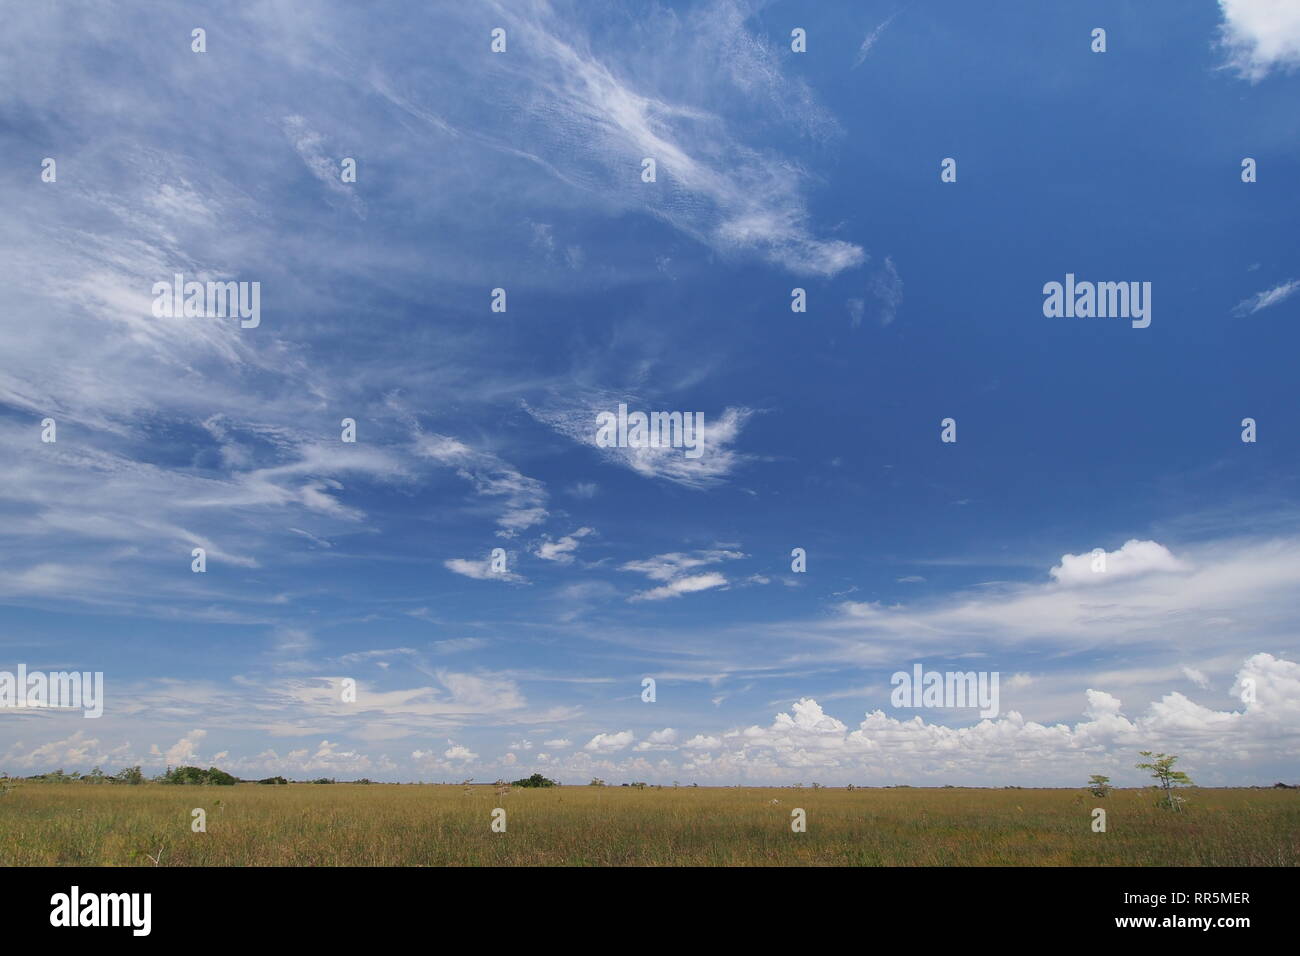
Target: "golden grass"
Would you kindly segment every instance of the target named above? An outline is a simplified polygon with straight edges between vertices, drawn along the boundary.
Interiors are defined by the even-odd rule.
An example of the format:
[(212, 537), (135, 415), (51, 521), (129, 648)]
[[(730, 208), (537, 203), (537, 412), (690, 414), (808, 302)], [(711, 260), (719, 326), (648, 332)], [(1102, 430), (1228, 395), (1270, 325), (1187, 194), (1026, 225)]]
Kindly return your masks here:
[[(1189, 790), (1186, 813), (1157, 810), (1151, 790), (1119, 790), (1100, 800), (1078, 790), (685, 788), (569, 787), (496, 793), (493, 788), (427, 785), (315, 785), (207, 787), (19, 783), (0, 799), (0, 865), (150, 865), (161, 847), (161, 866), (750, 865), (1059, 865), (1292, 866), (1300, 860), (1300, 790)], [(1091, 810), (1099, 805), (1108, 811), (1108, 833), (1091, 832)], [(789, 814), (797, 806), (807, 811), (807, 833), (792, 833)], [(489, 822), (496, 806), (507, 811), (507, 833), (492, 833)], [(207, 833), (191, 833), (191, 809), (207, 811)]]

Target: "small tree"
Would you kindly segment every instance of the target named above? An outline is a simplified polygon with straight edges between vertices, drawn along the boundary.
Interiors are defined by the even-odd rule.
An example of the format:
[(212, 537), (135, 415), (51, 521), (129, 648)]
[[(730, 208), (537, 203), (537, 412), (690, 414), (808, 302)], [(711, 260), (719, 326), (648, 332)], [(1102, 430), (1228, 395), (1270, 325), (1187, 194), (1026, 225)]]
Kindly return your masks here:
[(1090, 778), (1088, 789), (1095, 796), (1102, 798), (1106, 797), (1111, 789), (1108, 776), (1094, 774)]
[(606, 782), (600, 778), (593, 778), (588, 786), (598, 787), (602, 787), (606, 786)]
[(557, 782), (545, 777), (539, 773), (534, 773), (529, 777), (511, 782), (513, 786), (524, 788), (539, 788), (556, 786)]
[(1139, 763), (1135, 765), (1137, 769), (1150, 770), (1152, 777), (1158, 781), (1162, 792), (1156, 805), (1171, 810), (1181, 810), (1184, 800), (1172, 792), (1175, 786), (1191, 786), (1193, 782), (1186, 773), (1173, 769), (1173, 764), (1180, 758), (1176, 755), (1143, 751), (1140, 755), (1152, 759), (1148, 762)]

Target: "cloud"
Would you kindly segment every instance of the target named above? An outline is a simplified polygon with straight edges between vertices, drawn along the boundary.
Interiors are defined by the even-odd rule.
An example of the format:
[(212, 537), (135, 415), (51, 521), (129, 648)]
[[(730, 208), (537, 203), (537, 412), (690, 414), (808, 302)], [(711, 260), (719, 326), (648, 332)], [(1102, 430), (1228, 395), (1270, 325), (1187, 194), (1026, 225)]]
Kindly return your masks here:
[(1261, 310), (1283, 302), (1300, 290), (1300, 280), (1291, 280), (1264, 291), (1260, 292), (1239, 303), (1232, 311), (1233, 316), (1242, 317), (1253, 314)]
[[(820, 651), (804, 650), (804, 659), (895, 663), (903, 649), (913, 658), (923, 653), (946, 653), (956, 646), (985, 653), (1010, 647), (1093, 648), (1117, 644), (1176, 649), (1183, 653), (1212, 648), (1245, 650), (1275, 634), (1278, 615), (1291, 615), (1294, 589), (1300, 585), (1300, 538), (1246, 538), (1183, 546), (1178, 557), (1157, 542), (1131, 542), (1107, 556), (1107, 573), (1092, 573), (1090, 555), (1064, 555), (1050, 582), (1022, 584), (998, 582), (909, 605), (887, 606), (879, 602), (841, 602), (839, 618), (824, 622), (798, 622), (793, 629), (826, 644)], [(788, 626), (775, 629), (774, 634), (790, 633)]]
[(639, 752), (654, 751), (669, 751), (677, 749), (675, 745), (678, 737), (677, 731), (671, 728), (665, 728), (658, 731), (651, 732), (646, 739), (638, 743), (634, 749)]
[(1091, 553), (1075, 555), (1067, 554), (1062, 556), (1061, 563), (1050, 570), (1051, 576), (1058, 582), (1065, 585), (1094, 584), (1105, 579), (1142, 574), (1155, 571), (1170, 572), (1185, 570), (1184, 565), (1176, 559), (1168, 549), (1156, 542), (1130, 539), (1118, 550), (1104, 553), (1096, 559)]
[(662, 411), (635, 397), (594, 390), (588, 390), (574, 397), (554, 397), (547, 407), (541, 409), (524, 402), (524, 409), (536, 419), (577, 443), (592, 448), (609, 463), (629, 469), (643, 477), (664, 480), (695, 490), (704, 490), (722, 483), (749, 458), (731, 448), (755, 410), (742, 407), (728, 407), (718, 416), (705, 415), (702, 436), (699, 440), (700, 457), (686, 458), (687, 449), (680, 447), (634, 447), (602, 446), (597, 443), (597, 416), (606, 412), (615, 412), (621, 402), (627, 404), (629, 411)]
[[(200, 741), (207, 736), (207, 731), (200, 729), (196, 729), (191, 731), (166, 750), (162, 755), (167, 765), (171, 767), (193, 765), (201, 762), (197, 748)], [(152, 754), (159, 755), (160, 751), (156, 745), (150, 749)]]
[(708, 572), (677, 578), (662, 586), (634, 594), (628, 599), (632, 601), (647, 601), (660, 600), (724, 586), (728, 583), (727, 577), (717, 572)]
[(1083, 719), (1072, 725), (1029, 722), (1016, 712), (959, 729), (929, 722), (921, 716), (895, 717), (878, 710), (868, 713), (854, 730), (825, 712), (816, 700), (805, 697), (767, 726), (751, 726), (711, 737), (697, 735), (683, 744), (685, 750), (713, 752), (711, 756), (683, 763), (682, 771), (706, 772), (714, 778), (806, 779), (801, 774), (815, 772), (844, 780), (939, 782), (994, 784), (1001, 780), (1038, 785), (1064, 786), (1080, 779), (1081, 767), (1110, 770), (1132, 784), (1144, 782), (1131, 768), (1139, 749), (1165, 750), (1183, 755), (1185, 768), (1223, 776), (1218, 764), (1256, 761), (1274, 752), (1293, 758), (1300, 753), (1300, 665), (1262, 652), (1242, 662), (1234, 692), (1249, 678), (1256, 687), (1256, 699), (1237, 710), (1216, 710), (1197, 703), (1177, 692), (1168, 692), (1135, 718), (1126, 717), (1120, 699), (1102, 690), (1088, 689)]
[(1290, 0), (1218, 0), (1224, 22), (1220, 26), (1220, 43), (1227, 53), (1226, 66), (1243, 78), (1255, 84), (1264, 78), (1274, 69), (1288, 73), (1300, 65), (1300, 6)]
[(903, 283), (891, 258), (886, 257), (884, 264), (872, 277), (869, 288), (870, 293), (878, 301), (880, 325), (890, 325), (895, 319), (903, 298)]
[(283, 117), (282, 126), (286, 136), (312, 175), (325, 185), (331, 201), (346, 205), (361, 219), (366, 217), (365, 205), (355, 190), (342, 181), (342, 154), (336, 155), (323, 149), (324, 137), (309, 126), (307, 120), (299, 114)]
[(884, 20), (865, 36), (856, 56), (852, 68), (856, 69), (863, 63), (875, 45), (880, 36), (897, 16), (896, 12)]
[(726, 549), (696, 550), (690, 553), (674, 552), (656, 555), (649, 558), (629, 561), (621, 565), (621, 570), (636, 572), (645, 575), (652, 580), (661, 581), (668, 581), (692, 569), (747, 557), (743, 552)]
[(579, 539), (595, 532), (593, 528), (587, 527), (581, 527), (575, 531), (554, 541), (548, 538), (539, 544), (534, 553), (538, 558), (563, 564), (569, 564), (574, 560), (573, 553), (579, 547)]
[(493, 454), (474, 450), (454, 437), (438, 434), (421, 434), (416, 441), (417, 453), (427, 459), (454, 469), (459, 476), (470, 483), (479, 496), (502, 499), (505, 509), (497, 521), (499, 527), (498, 536), (508, 538), (545, 520), (548, 516), (546, 505), (548, 495), (544, 485), (539, 481), (524, 475), (512, 465)]
[(635, 601), (660, 600), (728, 585), (728, 579), (720, 572), (707, 572), (696, 574), (684, 573), (692, 569), (746, 557), (742, 552), (723, 549), (713, 549), (686, 553), (676, 552), (661, 554), (646, 559), (630, 561), (621, 565), (620, 570), (640, 573), (655, 581), (666, 582), (661, 586), (633, 594), (628, 600)]
[(457, 574), (477, 580), (495, 580), (519, 583), (527, 580), (521, 576), (508, 570), (496, 571), (492, 569), (492, 558), (476, 559), (455, 558), (444, 560), (443, 564), (448, 569)]
[[(863, 262), (862, 248), (845, 240), (817, 238), (810, 229), (801, 168), (767, 150), (748, 146), (732, 132), (743, 124), (729, 122), (709, 105), (748, 114), (754, 107), (805, 125), (810, 117), (823, 118), (805, 84), (784, 79), (780, 63), (763, 41), (745, 29), (746, 11), (737, 3), (720, 1), (705, 8), (688, 34), (705, 49), (690, 50), (679, 71), (664, 67), (683, 55), (679, 49), (642, 35), (646, 49), (623, 50), (618, 57), (598, 57), (595, 45), (570, 23), (559, 23), (547, 3), (510, 5), (516, 40), (504, 68), (512, 78), (511, 87), (527, 91), (527, 99), (505, 106), (517, 123), (510, 142), (528, 142), (533, 159), (552, 173), (562, 168), (564, 180), (623, 204), (632, 203), (720, 252), (756, 254), (793, 272), (831, 276)], [(737, 105), (719, 100), (718, 76), (759, 102)], [(643, 156), (657, 161), (657, 182), (648, 184), (638, 181)], [(679, 31), (660, 34), (671, 40)]]
[(625, 749), (632, 744), (634, 737), (632, 732), (630, 730), (611, 734), (601, 733), (595, 735), (583, 748), (586, 752), (609, 753)]

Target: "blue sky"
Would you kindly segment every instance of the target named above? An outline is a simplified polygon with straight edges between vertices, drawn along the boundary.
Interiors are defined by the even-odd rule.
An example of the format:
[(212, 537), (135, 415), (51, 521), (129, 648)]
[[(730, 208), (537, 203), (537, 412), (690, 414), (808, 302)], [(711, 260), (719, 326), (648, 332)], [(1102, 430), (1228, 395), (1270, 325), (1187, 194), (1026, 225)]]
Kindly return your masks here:
[[(105, 715), (0, 711), (0, 771), (212, 762), (239, 774), (487, 781), (541, 771), (567, 782), (1082, 784), (1092, 772), (1137, 784), (1137, 749), (1174, 750), (1203, 784), (1291, 780), (1300, 746), (1297, 344), (1300, 15), (1266, 0), (1088, 4), (853, 3), (504, 4), (43, 5), (9, 11), (0, 45), (0, 262), (5, 350), (0, 365), (0, 669), (104, 671)], [(153, 316), (151, 287), (175, 275), (261, 283), (261, 323)], [(704, 413), (705, 452), (596, 447), (595, 418), (618, 407)], [(913, 667), (1000, 674), (1002, 712), (891, 706), (891, 674)], [(1078, 279), (1151, 282), (1151, 320), (1044, 317), (1043, 284)], [(1085, 566), (1094, 548), (1109, 552), (1104, 575)], [(191, 573), (192, 548), (207, 550), (207, 572)], [(1258, 182), (1242, 183), (1242, 158), (1257, 160)], [(342, 418), (357, 421), (357, 442), (340, 441)], [(957, 182), (940, 182), (944, 158), (957, 160)], [(507, 290), (507, 311), (490, 311), (492, 289)], [(42, 419), (57, 421), (57, 442), (41, 442)], [(792, 289), (806, 290), (807, 312), (791, 312)]]

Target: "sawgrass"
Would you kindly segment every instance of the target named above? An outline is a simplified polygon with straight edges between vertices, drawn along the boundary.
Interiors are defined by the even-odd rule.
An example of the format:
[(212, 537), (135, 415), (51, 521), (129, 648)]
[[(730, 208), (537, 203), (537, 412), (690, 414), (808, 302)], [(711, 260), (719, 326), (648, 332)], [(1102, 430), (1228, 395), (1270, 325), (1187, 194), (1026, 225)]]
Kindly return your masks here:
[[(1176, 814), (1156, 808), (1153, 790), (1118, 790), (1101, 800), (1079, 790), (695, 788), (564, 787), (498, 792), (491, 787), (359, 784), (218, 787), (18, 782), (0, 800), (0, 865), (321, 866), (739, 865), (1290, 866), (1300, 863), (1300, 790), (1188, 789), (1188, 810)], [(1107, 810), (1107, 833), (1092, 832), (1093, 807)], [(207, 833), (191, 832), (192, 809), (205, 808)], [(793, 808), (806, 810), (807, 833), (791, 832)], [(506, 809), (507, 831), (491, 832), (492, 810)]]

